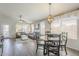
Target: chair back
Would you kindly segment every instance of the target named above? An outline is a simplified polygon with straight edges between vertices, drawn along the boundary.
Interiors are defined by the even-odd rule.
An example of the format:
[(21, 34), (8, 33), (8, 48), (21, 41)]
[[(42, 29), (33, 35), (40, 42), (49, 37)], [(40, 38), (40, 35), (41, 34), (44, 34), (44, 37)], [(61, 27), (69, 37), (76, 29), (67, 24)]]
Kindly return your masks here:
[(47, 35), (48, 41), (49, 43), (50, 41), (52, 45), (55, 45), (60, 46), (61, 36), (61, 34), (49, 34)]
[(39, 32), (35, 32), (34, 37), (35, 35), (36, 40), (38, 40), (40, 35)]
[[(60, 55), (60, 44), (61, 38), (61, 34), (48, 34), (47, 37), (48, 39), (46, 43), (44, 44), (46, 44), (48, 48), (47, 47), (48, 52), (48, 56), (50, 51), (51, 52), (58, 56)], [(51, 38), (52, 38), (52, 39), (51, 40)]]
[(44, 39), (41, 39), (40, 36), (43, 36), (39, 34), (41, 33), (36, 33), (35, 37), (36, 35), (36, 41), (37, 45), (43, 46), (44, 44)]
[(59, 40), (59, 39), (61, 35), (62, 34), (47, 34), (47, 40)]

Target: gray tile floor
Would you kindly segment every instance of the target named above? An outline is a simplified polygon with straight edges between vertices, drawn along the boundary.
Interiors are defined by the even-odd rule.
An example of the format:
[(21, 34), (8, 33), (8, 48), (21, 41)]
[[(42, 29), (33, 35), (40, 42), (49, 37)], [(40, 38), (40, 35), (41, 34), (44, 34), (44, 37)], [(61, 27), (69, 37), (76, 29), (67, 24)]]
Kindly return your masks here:
[[(19, 39), (15, 40), (17, 41), (9, 39), (5, 39), (4, 41), (4, 45), (3, 56), (36, 56), (36, 41), (29, 39), (23, 41)], [(79, 52), (68, 48), (67, 50), (68, 54), (69, 55), (66, 55), (67, 56), (79, 56)], [(37, 53), (37, 56), (43, 56), (43, 50), (39, 49)], [(65, 53), (64, 51), (61, 51), (61, 56), (65, 56), (65, 55)], [(0, 48), (0, 50), (1, 50), (1, 49)]]

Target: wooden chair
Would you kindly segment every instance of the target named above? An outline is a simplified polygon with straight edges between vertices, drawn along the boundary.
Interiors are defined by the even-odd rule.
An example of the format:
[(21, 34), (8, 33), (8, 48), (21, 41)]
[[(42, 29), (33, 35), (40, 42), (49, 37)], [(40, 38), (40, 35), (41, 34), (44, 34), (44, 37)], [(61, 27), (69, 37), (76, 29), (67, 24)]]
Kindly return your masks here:
[(3, 54), (3, 36), (1, 36), (0, 39), (0, 49), (2, 50), (1, 53), (1, 57)]
[[(46, 49), (47, 52), (46, 53), (49, 57), (50, 54), (48, 53), (53, 53), (54, 55), (59, 56), (60, 54), (60, 47), (61, 35), (59, 34), (48, 34), (47, 36), (48, 40), (45, 42), (45, 46), (43, 46), (47, 48), (44, 48), (44, 52)], [(52, 40), (52, 38), (53, 38), (53, 39)], [(56, 40), (56, 38), (57, 38), (57, 39)]]
[[(37, 35), (37, 37), (36, 44), (37, 42), (36, 54), (37, 54), (38, 49), (44, 50), (45, 49), (41, 49), (43, 48), (44, 44), (44, 39), (39, 38), (44, 35)], [(43, 47), (41, 48), (39, 48), (39, 47)]]
[(67, 51), (66, 47), (67, 43), (67, 39), (68, 35), (67, 32), (62, 32), (61, 37), (61, 42), (60, 46), (61, 44), (61, 49), (65, 48), (64, 49), (67, 56)]

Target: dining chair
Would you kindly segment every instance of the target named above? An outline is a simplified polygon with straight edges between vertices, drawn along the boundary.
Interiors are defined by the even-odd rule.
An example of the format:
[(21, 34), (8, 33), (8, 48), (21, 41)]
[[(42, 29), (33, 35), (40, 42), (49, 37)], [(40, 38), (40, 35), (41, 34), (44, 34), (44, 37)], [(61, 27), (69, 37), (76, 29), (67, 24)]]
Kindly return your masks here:
[(61, 37), (61, 42), (60, 47), (61, 45), (61, 50), (63, 50), (63, 47), (67, 56), (67, 48), (66, 50), (67, 41), (68, 37), (67, 39), (68, 35), (68, 33), (66, 32), (62, 32)]
[(45, 47), (46, 47), (44, 51), (46, 50), (47, 55), (48, 55), (49, 57), (50, 53), (52, 53), (57, 56), (61, 55), (60, 54), (60, 47), (61, 35), (59, 34), (48, 34), (47, 36), (48, 40), (46, 41), (45, 42)]
[(36, 44), (37, 42), (36, 54), (37, 54), (38, 49), (43, 50), (45, 49), (43, 49), (44, 43), (44, 35), (37, 35)]
[(0, 36), (0, 45), (1, 53), (1, 57), (3, 54), (3, 36)]

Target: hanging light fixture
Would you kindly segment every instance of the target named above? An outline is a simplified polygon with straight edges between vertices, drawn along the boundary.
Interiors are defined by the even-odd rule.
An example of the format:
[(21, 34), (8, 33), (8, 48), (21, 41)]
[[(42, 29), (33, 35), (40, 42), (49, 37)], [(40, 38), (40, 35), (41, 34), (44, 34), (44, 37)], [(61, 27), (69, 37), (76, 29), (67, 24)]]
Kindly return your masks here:
[(23, 20), (22, 19), (22, 15), (20, 15), (19, 18), (20, 18), (18, 22), (20, 24), (27, 24), (27, 22)]
[(51, 3), (49, 3), (49, 12), (48, 21), (51, 25), (52, 20), (51, 9)]
[(20, 17), (20, 21), (19, 19), (18, 23), (22, 23), (22, 15), (18, 16)]

